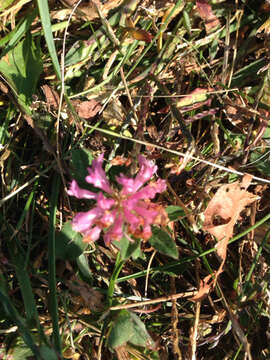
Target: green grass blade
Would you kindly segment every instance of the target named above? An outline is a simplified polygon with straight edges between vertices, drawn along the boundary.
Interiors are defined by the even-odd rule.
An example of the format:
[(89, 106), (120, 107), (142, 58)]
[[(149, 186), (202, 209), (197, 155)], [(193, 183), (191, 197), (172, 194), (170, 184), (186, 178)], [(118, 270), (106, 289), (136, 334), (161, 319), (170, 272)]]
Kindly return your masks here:
[(48, 2), (47, 0), (37, 0), (40, 16), (41, 21), (44, 32), (44, 34), (48, 48), (52, 61), (55, 71), (59, 80), (61, 79), (61, 75), (60, 66), (58, 59), (54, 41), (52, 32), (52, 28), (50, 19), (50, 15), (49, 11)]
[(115, 265), (113, 273), (110, 279), (110, 281), (107, 293), (107, 301), (109, 308), (112, 304), (113, 294), (116, 283), (119, 275), (123, 267), (124, 263), (125, 262), (121, 260), (120, 251), (117, 255), (116, 262), (115, 260)]
[(53, 329), (53, 338), (55, 347), (57, 351), (61, 354), (61, 343), (59, 330), (59, 326), (58, 305), (56, 287), (56, 267), (55, 262), (56, 258), (55, 253), (55, 234), (56, 216), (57, 204), (60, 182), (60, 178), (56, 175), (54, 178), (52, 192), (51, 200), (50, 223), (48, 246), (49, 268), (49, 307), (52, 319)]
[(13, 31), (12, 31), (6, 36), (0, 40), (0, 47), (4, 46), (8, 41), (8, 46), (4, 50), (5, 54), (6, 53), (21, 40), (22, 37), (26, 34), (35, 18), (37, 15), (37, 11), (33, 11), (32, 13), (27, 15), (24, 19), (22, 19)]
[[(23, 300), (26, 317), (28, 323), (31, 327), (36, 326), (41, 340), (42, 340), (47, 344), (47, 340), (39, 321), (38, 313), (35, 299), (27, 269), (28, 262), (27, 257), (16, 238), (15, 237), (14, 241), (10, 242), (8, 246), (10, 256), (15, 267), (16, 275), (19, 285)], [(22, 214), (18, 222), (16, 227), (16, 231), (19, 232), (24, 222), (28, 212), (30, 211), (30, 207), (33, 201), (36, 189), (37, 183), (36, 181), (34, 188), (29, 197), (27, 201)], [(30, 249), (30, 243), (29, 246)]]
[[(144, 277), (146, 275), (147, 271), (150, 273), (168, 271), (173, 271), (174, 268), (180, 268), (186, 263), (191, 262), (198, 258), (204, 257), (209, 254), (216, 252), (216, 248), (214, 247), (210, 249), (203, 252), (198, 255), (193, 257), (193, 256), (183, 258), (178, 261), (174, 262), (169, 263), (171, 264), (151, 268), (149, 272), (149, 270), (143, 270), (139, 272), (128, 275), (123, 277), (117, 278), (116, 282), (118, 283), (126, 281), (131, 279), (135, 279), (140, 277)], [(257, 228), (270, 219), (270, 213), (269, 213), (255, 224), (229, 240), (229, 244), (230, 244), (240, 239), (246, 235), (250, 232)], [(263, 248), (266, 244), (266, 241), (264, 240), (261, 245)], [(266, 239), (268, 236), (268, 232), (265, 237)]]
[(36, 359), (43, 359), (40, 355), (39, 351), (32, 337), (30, 332), (26, 326), (24, 324), (23, 320), (20, 316), (10, 300), (8, 296), (6, 296), (0, 289), (0, 301), (6, 313), (12, 321), (16, 324), (21, 335), (25, 343), (32, 351), (36, 357)]
[(261, 243), (253, 260), (252, 264), (248, 273), (245, 280), (246, 281), (245, 285), (243, 289), (243, 293), (245, 293), (247, 288), (252, 285), (250, 283), (251, 278), (256, 266), (259, 262), (259, 257), (260, 257), (265, 244), (266, 244), (269, 238), (270, 234), (270, 228), (265, 235)]

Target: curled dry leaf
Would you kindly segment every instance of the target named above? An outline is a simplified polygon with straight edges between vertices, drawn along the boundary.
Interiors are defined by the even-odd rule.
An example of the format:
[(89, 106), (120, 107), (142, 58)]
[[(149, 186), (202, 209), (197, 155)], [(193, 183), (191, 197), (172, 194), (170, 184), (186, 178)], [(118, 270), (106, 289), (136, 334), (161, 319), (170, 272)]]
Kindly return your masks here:
[(220, 25), (219, 19), (216, 16), (213, 12), (211, 6), (208, 2), (208, 0), (197, 0), (196, 2), (196, 6), (199, 14), (201, 18), (205, 21), (205, 29), (207, 33), (209, 33)]
[(218, 242), (216, 246), (218, 255), (220, 256), (223, 261), (226, 257), (227, 245), (229, 240), (233, 234), (233, 229), (236, 222), (240, 217), (240, 214), (246, 206), (258, 199), (258, 196), (246, 191), (251, 181), (252, 177), (251, 175), (245, 175), (242, 180), (242, 183), (236, 182), (227, 185), (223, 185), (216, 193), (215, 195), (209, 203), (207, 208), (204, 213), (205, 219), (203, 227), (203, 230), (206, 231), (215, 236)]
[(200, 287), (198, 293), (193, 297), (192, 298), (193, 301), (201, 301), (210, 291), (213, 283), (212, 279), (212, 275), (211, 274), (207, 276), (202, 280), (200, 280)]
[(149, 43), (152, 41), (153, 37), (148, 31), (142, 29), (138, 29), (129, 27), (127, 27), (124, 29), (133, 39), (146, 42)]
[(78, 115), (83, 118), (88, 119), (92, 118), (100, 111), (101, 107), (100, 103), (99, 103), (93, 99), (92, 100), (80, 102), (77, 106)]
[(246, 190), (250, 183), (252, 178), (251, 175), (246, 174), (243, 178), (241, 183), (237, 181), (228, 185), (224, 185), (217, 191), (215, 195), (209, 203), (207, 208), (204, 213), (205, 219), (203, 227), (203, 230), (208, 232), (214, 236), (218, 241), (216, 245), (217, 253), (222, 261), (218, 270), (213, 275), (212, 281), (210, 283), (211, 275), (206, 276), (201, 282), (198, 293), (191, 299), (195, 301), (200, 301), (206, 296), (215, 285), (218, 277), (223, 270), (223, 266), (225, 262), (226, 258), (228, 242), (233, 235), (233, 229), (235, 224), (240, 217), (240, 214), (246, 206), (258, 199), (258, 196), (251, 193)]
[(49, 86), (45, 84), (45, 85), (42, 86), (42, 90), (44, 94), (46, 99), (46, 104), (48, 105), (48, 109), (50, 112), (50, 108), (54, 109), (58, 109), (59, 104), (60, 100), (58, 93), (53, 89)]

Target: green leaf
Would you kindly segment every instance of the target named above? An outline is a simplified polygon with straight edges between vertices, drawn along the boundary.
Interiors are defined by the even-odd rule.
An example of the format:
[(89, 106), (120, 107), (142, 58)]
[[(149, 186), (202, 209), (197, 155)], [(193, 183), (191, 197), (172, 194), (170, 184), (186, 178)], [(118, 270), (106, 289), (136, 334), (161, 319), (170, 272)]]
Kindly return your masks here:
[(82, 274), (82, 276), (92, 283), (93, 279), (92, 273), (89, 267), (87, 257), (82, 253), (81, 255), (76, 258), (76, 261), (79, 269)]
[(126, 310), (122, 310), (118, 315), (113, 325), (108, 339), (108, 343), (110, 347), (114, 348), (122, 345), (125, 343), (129, 342), (137, 346), (145, 346), (147, 341), (148, 342), (152, 340), (146, 329), (144, 323), (140, 320), (138, 316)]
[(16, 1), (14, 0), (1, 0), (0, 11), (4, 10), (5, 9), (9, 6), (14, 2)]
[(175, 243), (173, 239), (169, 236), (167, 232), (156, 227), (153, 227), (152, 232), (152, 236), (149, 240), (150, 243), (155, 249), (164, 254), (175, 259), (178, 259), (178, 251)]
[(18, 102), (28, 114), (32, 114), (29, 106), (32, 102), (32, 96), (35, 92), (38, 80), (43, 68), (41, 56), (41, 51), (39, 45), (36, 45), (29, 33), (23, 41), (19, 42), (17, 46), (5, 53), (0, 60), (0, 71), (6, 79), (13, 89), (17, 97)]
[(18, 330), (22, 337), (25, 343), (32, 351), (36, 356), (37, 360), (41, 358), (37, 347), (34, 341), (30, 332), (29, 328), (25, 325), (26, 323), (25, 319), (20, 316), (9, 297), (5, 295), (0, 291), (0, 301), (2, 305), (5, 312), (18, 327)]
[(5, 54), (13, 48), (21, 40), (23, 36), (25, 36), (27, 32), (30, 28), (33, 22), (37, 15), (37, 11), (36, 10), (32, 11), (27, 14), (20, 20), (15, 28), (4, 37), (0, 39), (0, 47), (4, 46), (8, 41), (8, 46), (4, 49), (4, 54)]
[(61, 232), (56, 233), (56, 239), (55, 237), (56, 245), (56, 257), (63, 259), (69, 260), (73, 260), (80, 256), (83, 252), (87, 245), (87, 244), (82, 241), (82, 237), (80, 233), (74, 231), (72, 228), (71, 222), (67, 222), (63, 227), (61, 231)]
[(131, 256), (135, 256), (135, 258), (139, 256), (140, 254), (140, 241), (139, 239), (133, 240), (133, 243), (124, 236), (120, 241), (114, 241), (113, 243), (120, 251), (122, 259), (124, 260), (130, 257)]
[(66, 55), (65, 60), (65, 64), (66, 66), (70, 66), (78, 63), (82, 61), (86, 58), (89, 57), (91, 49), (91, 46), (87, 45), (86, 45), (84, 41), (78, 41), (70, 48)]
[(59, 80), (61, 79), (61, 75), (60, 66), (58, 59), (54, 41), (52, 32), (52, 28), (50, 18), (50, 14), (48, 4), (48, 0), (37, 0), (40, 16), (42, 25), (44, 32), (44, 34), (48, 48), (49, 53), (51, 57), (53, 65)]
[(82, 149), (76, 149), (71, 151), (72, 163), (72, 174), (74, 178), (79, 184), (80, 185), (86, 184), (85, 179), (85, 178), (88, 174), (87, 168), (90, 166), (94, 158), (91, 152), (84, 148), (80, 148)]
[(43, 359), (50, 360), (58, 360), (59, 358), (56, 353), (53, 349), (47, 346), (44, 345), (40, 347), (40, 352)]
[(270, 151), (268, 150), (263, 151), (257, 150), (256, 150), (251, 153), (250, 160), (251, 164), (256, 167), (259, 172), (260, 172), (265, 176), (270, 177)]
[(140, 319), (138, 316), (133, 313), (130, 313), (130, 317), (132, 322), (133, 331), (133, 335), (131, 339), (128, 341), (131, 343), (138, 346), (145, 346), (146, 344), (146, 342), (148, 342), (152, 340), (146, 329), (145, 325), (144, 324)]
[(129, 341), (133, 335), (133, 325), (131, 321), (130, 313), (126, 310), (121, 310), (123, 311), (120, 311), (114, 323), (110, 332), (108, 340), (108, 344), (111, 348), (115, 348)]
[(30, 348), (23, 343), (18, 343), (20, 344), (15, 345), (10, 352), (10, 354), (8, 355), (12, 356), (12, 359), (15, 360), (27, 359), (31, 357), (29, 356), (33, 356), (33, 353)]
[(165, 209), (168, 215), (170, 220), (173, 221), (178, 219), (178, 217), (182, 217), (185, 216), (185, 212), (184, 211), (181, 207), (173, 205), (170, 205)]

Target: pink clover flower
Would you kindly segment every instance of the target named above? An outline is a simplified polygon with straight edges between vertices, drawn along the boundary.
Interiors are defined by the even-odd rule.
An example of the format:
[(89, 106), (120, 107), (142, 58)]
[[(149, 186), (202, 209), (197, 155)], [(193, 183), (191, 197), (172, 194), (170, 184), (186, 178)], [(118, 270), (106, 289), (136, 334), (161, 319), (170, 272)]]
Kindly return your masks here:
[(169, 220), (163, 206), (150, 202), (156, 195), (166, 190), (166, 181), (159, 179), (146, 184), (157, 171), (157, 167), (152, 161), (148, 160), (142, 156), (139, 156), (139, 171), (135, 178), (131, 178), (121, 174), (116, 179), (118, 183), (123, 188), (119, 191), (111, 187), (108, 179), (102, 167), (103, 159), (104, 155), (102, 153), (97, 159), (93, 160), (92, 165), (88, 170), (89, 175), (86, 177), (86, 181), (103, 191), (96, 193), (80, 188), (76, 181), (72, 180), (68, 192), (69, 195), (81, 199), (92, 199), (96, 200), (96, 206), (92, 209), (86, 212), (78, 212), (73, 219), (72, 224), (73, 229), (83, 234), (85, 242), (92, 242), (98, 240), (102, 232), (105, 243), (108, 245), (114, 240), (120, 240), (123, 236), (139, 238), (147, 240), (152, 236), (151, 225), (155, 224), (165, 226)]

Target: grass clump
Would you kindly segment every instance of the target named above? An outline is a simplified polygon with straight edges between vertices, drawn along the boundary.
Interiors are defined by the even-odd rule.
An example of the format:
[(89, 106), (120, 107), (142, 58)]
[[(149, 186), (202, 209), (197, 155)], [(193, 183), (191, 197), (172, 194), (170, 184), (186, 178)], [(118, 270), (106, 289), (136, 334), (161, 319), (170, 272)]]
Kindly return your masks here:
[[(269, 5), (264, 1), (126, 1), (92, 1), (4, 0), (0, 6), (0, 109), (1, 218), (0, 295), (1, 302), (0, 355), (8, 359), (269, 359), (269, 181), (270, 174), (268, 145), (269, 141)], [(95, 223), (83, 230), (73, 225), (77, 215), (94, 209), (102, 209)], [(102, 208), (108, 197), (99, 183), (106, 180), (114, 190), (110, 195), (118, 205), (117, 218), (112, 207)], [(118, 220), (124, 206), (128, 208), (125, 222)], [(95, 165), (101, 153), (105, 155), (103, 167)], [(147, 195), (137, 199), (144, 183)], [(102, 230), (93, 242), (93, 233), (99, 226)], [(110, 210), (114, 221), (105, 223)], [(116, 239), (116, 226), (118, 222), (120, 237)], [(69, 197), (72, 180), (77, 180)], [(88, 218), (79, 225), (91, 224)], [(134, 197), (129, 209), (128, 197)], [(160, 186), (160, 191), (154, 191), (151, 187)], [(217, 204), (208, 215), (214, 200)]]

